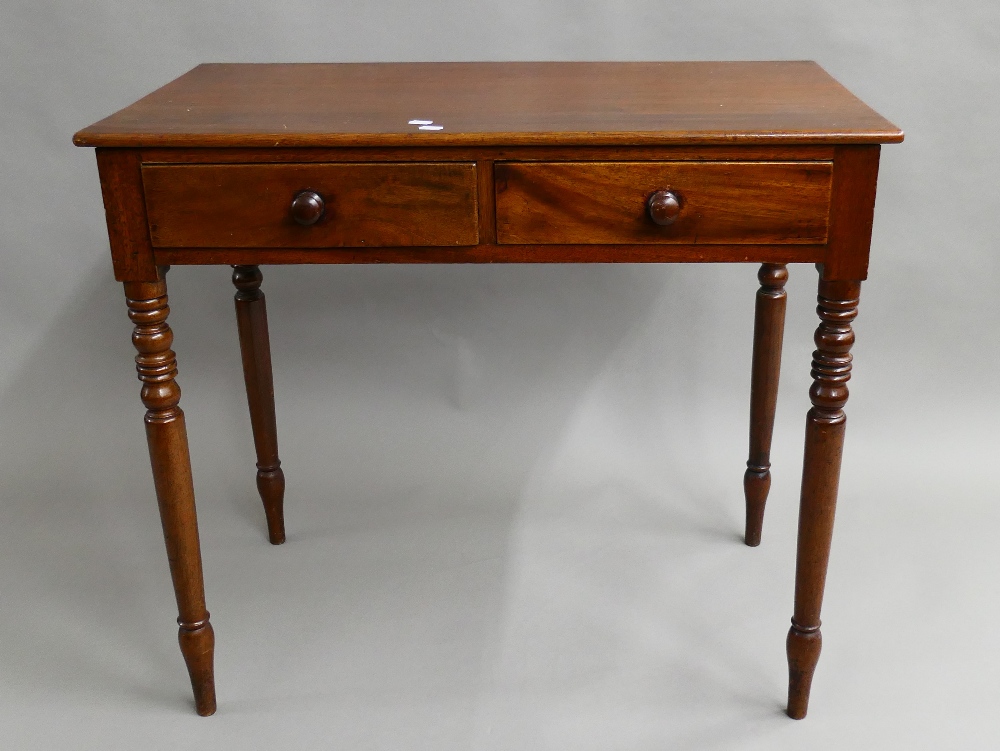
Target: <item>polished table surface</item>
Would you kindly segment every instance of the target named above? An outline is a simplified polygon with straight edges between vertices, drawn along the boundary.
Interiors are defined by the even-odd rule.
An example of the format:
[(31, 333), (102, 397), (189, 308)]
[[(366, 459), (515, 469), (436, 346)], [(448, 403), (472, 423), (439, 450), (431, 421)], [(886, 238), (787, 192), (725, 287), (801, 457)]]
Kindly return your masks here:
[(819, 269), (818, 316), (804, 459), (793, 619), (787, 639), (790, 717), (803, 718), (820, 649), (820, 615), (836, 501), (860, 282), (866, 278), (881, 144), (901, 142), (903, 134), (812, 62), (568, 62), (311, 64), (203, 64), (123, 110), (75, 134), (76, 145), (96, 147), (115, 275), (124, 285), (135, 344), (152, 470), (179, 612), (179, 638), (200, 715), (215, 712), (214, 635), (207, 611), (187, 440), (170, 329), (165, 276), (170, 264), (232, 264), (237, 322), (257, 458), (257, 480), (272, 544), (284, 542), (284, 477), (278, 457), (269, 340), (260, 265), (283, 263), (682, 262), (760, 262), (751, 371), (750, 452), (744, 479), (747, 545), (759, 545), (770, 476), (769, 456), (783, 335), (787, 263), (812, 263)]
[[(664, 62), (650, 63), (554, 62), (359, 64), (203, 64), (127, 108), (77, 133), (76, 145), (130, 147), (504, 145), (671, 145), (746, 143), (885, 143), (901, 141), (901, 131), (860, 101), (813, 62)], [(442, 131), (419, 131), (408, 124), (411, 119), (430, 119), (445, 126)]]

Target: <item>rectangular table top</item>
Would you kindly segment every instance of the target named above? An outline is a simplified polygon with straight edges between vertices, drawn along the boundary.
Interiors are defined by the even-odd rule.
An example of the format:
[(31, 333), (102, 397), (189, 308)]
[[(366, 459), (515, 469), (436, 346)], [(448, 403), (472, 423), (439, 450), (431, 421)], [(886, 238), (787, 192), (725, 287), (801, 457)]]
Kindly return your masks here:
[[(900, 142), (904, 133), (847, 91), (813, 61), (784, 62), (481, 62), (441, 63), (204, 64), (113, 115), (75, 134), (74, 143), (81, 146), (116, 147), (192, 147), (548, 145), (874, 144)], [(421, 129), (418, 120), (438, 129)]]

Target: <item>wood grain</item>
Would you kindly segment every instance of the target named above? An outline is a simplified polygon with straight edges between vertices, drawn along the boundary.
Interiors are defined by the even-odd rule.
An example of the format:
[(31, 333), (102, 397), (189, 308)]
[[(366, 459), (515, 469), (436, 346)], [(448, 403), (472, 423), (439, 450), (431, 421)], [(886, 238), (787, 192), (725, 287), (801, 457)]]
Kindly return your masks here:
[(96, 154), (115, 278), (119, 281), (137, 281), (157, 278), (156, 266), (149, 236), (142, 190), (141, 161), (139, 153), (134, 150), (108, 149), (97, 149)]
[(285, 543), (284, 506), (285, 479), (278, 453), (277, 433), (271, 356), (265, 296), (261, 288), (263, 276), (258, 266), (234, 266), (232, 281), (237, 290), (234, 297), (245, 384), (257, 461), (256, 483), (265, 511), (269, 541), (275, 545)]
[(167, 321), (169, 310), (164, 275), (166, 269), (160, 269), (154, 282), (126, 282), (124, 286), (130, 318), (135, 325), (132, 340), (138, 353), (135, 359), (138, 376), (142, 383), (141, 398), (147, 408), (145, 422), (149, 454), (168, 558), (178, 608), (179, 644), (188, 669), (198, 714), (208, 716), (216, 711), (213, 659), (214, 649), (214, 633), (206, 607), (200, 546), (188, 443), (184, 415), (179, 405), (181, 392), (176, 382), (177, 367), (175, 355), (171, 348), (173, 335)]
[(402, 147), (305, 147), (247, 148), (236, 145), (229, 147), (182, 149), (165, 147), (137, 149), (144, 164), (169, 163), (241, 163), (377, 162), (506, 161), (832, 161), (836, 150), (834, 145), (801, 145), (765, 142), (744, 145), (716, 144), (691, 146), (677, 145), (560, 146), (556, 144), (543, 145), (509, 146), (484, 144), (473, 146), (434, 146), (430, 144), (419, 144)]
[[(784, 163), (608, 162), (523, 163), (505, 162), (495, 163), (497, 239), (503, 244), (624, 244), (628, 243), (741, 244), (821, 244), (826, 242), (830, 199), (831, 164), (827, 162)], [(658, 226), (647, 213), (647, 201), (654, 192), (667, 189), (677, 194), (682, 202), (679, 216), (670, 226)]]
[(804, 460), (799, 513), (794, 611), (786, 642), (789, 676), (787, 714), (794, 719), (802, 719), (807, 713), (811, 684), (822, 646), (820, 616), (832, 539), (846, 424), (845, 406), (849, 396), (848, 385), (852, 368), (851, 348), (855, 340), (852, 323), (856, 317), (860, 290), (860, 281), (830, 281), (820, 280), (817, 310), (820, 322), (814, 337), (817, 348), (813, 354), (810, 396), (812, 407), (807, 415)]
[(822, 269), (823, 278), (829, 280), (862, 280), (867, 279), (871, 238), (873, 225), (880, 147), (872, 146), (836, 147), (835, 152), (833, 184), (833, 198), (827, 256)]
[[(283, 541), (283, 480), (277, 448), (270, 352), (259, 264), (420, 263), (613, 263), (762, 262), (755, 328), (749, 457), (745, 477), (748, 545), (758, 543), (769, 482), (769, 456), (780, 360), (787, 263), (816, 263), (820, 268), (819, 315), (802, 479), (794, 615), (786, 642), (789, 670), (789, 716), (804, 717), (821, 645), (820, 619), (844, 437), (844, 414), (860, 280), (867, 274), (880, 144), (901, 142), (903, 132), (862, 103), (813, 62), (577, 63), (205, 64), (74, 136), (76, 145), (96, 147), (115, 273), (125, 286), (134, 333), (151, 462), (180, 618), (180, 643), (201, 715), (214, 712), (213, 633), (205, 601), (191, 471), (163, 276), (167, 264), (233, 264), (238, 326), (258, 464), (258, 482), (272, 542)], [(679, 212), (670, 226), (657, 226), (647, 213), (646, 199), (661, 189), (677, 193)], [(290, 208), (294, 197), (306, 189), (318, 193), (300, 201), (297, 225)], [(443, 126), (424, 132), (408, 121), (420, 118)], [(660, 221), (672, 220), (675, 206), (659, 203)]]
[(229, 264), (367, 264), (400, 263), (664, 263), (670, 262), (701, 263), (743, 262), (816, 263), (824, 257), (825, 245), (687, 245), (655, 244), (633, 245), (499, 245), (481, 244), (477, 246), (443, 247), (334, 248), (243, 249), (239, 248), (159, 248), (155, 256), (158, 263), (184, 265)]
[[(142, 171), (153, 247), (367, 247), (425, 245), (469, 245), (478, 242), (476, 165), (465, 163), (376, 164), (194, 165), (146, 165)], [(317, 191), (327, 204), (321, 221), (305, 227), (295, 222), (291, 213), (292, 200), (302, 190)]]
[(764, 511), (771, 483), (770, 464), (770, 452), (776, 408), (787, 296), (784, 288), (788, 278), (787, 265), (764, 263), (757, 274), (760, 286), (756, 296), (751, 385), (749, 453), (744, 479), (746, 517), (744, 542), (751, 547), (760, 545)]
[[(778, 62), (510, 62), (283, 64), (204, 64), (125, 109), (75, 134), (75, 144), (87, 146), (357, 146), (515, 144), (666, 144), (787, 142), (792, 143), (882, 143), (902, 140), (901, 131), (861, 102), (812, 61)], [(425, 118), (445, 126), (441, 131), (422, 131), (408, 121)]]

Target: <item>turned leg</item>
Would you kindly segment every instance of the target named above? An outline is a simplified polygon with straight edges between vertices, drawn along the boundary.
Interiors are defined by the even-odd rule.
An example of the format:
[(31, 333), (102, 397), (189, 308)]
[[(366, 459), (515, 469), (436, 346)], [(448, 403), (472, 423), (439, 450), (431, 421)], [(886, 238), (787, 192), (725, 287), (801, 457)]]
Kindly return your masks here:
[(264, 293), (260, 289), (262, 275), (257, 265), (234, 266), (232, 280), (237, 289), (235, 303), (245, 382), (257, 459), (257, 487), (264, 506), (270, 543), (277, 545), (285, 541), (283, 506), (285, 480), (278, 456), (274, 394), (269, 340)]
[(820, 281), (817, 312), (821, 321), (815, 335), (816, 350), (813, 355), (810, 396), (813, 406), (807, 415), (804, 461), (799, 518), (794, 613), (786, 644), (789, 667), (789, 689), (787, 713), (791, 718), (800, 719), (806, 715), (811, 682), (821, 649), (820, 615), (835, 514), (846, 420), (843, 408), (848, 400), (848, 386), (852, 364), (851, 348), (855, 340), (851, 324), (856, 317), (860, 290), (860, 281)]
[(764, 263), (758, 273), (760, 285), (756, 299), (751, 385), (749, 455), (744, 480), (746, 508), (745, 543), (749, 546), (760, 545), (765, 506), (770, 486), (770, 462), (769, 458), (773, 429), (779, 377), (786, 303), (785, 284), (788, 278), (787, 265)]
[(136, 360), (139, 378), (142, 382), (141, 398), (147, 408), (145, 423), (152, 471), (178, 609), (179, 642), (190, 676), (198, 715), (212, 715), (216, 709), (213, 669), (214, 634), (206, 608), (200, 548), (189, 454), (184, 415), (179, 406), (180, 390), (175, 380), (177, 372), (175, 355), (171, 348), (173, 336), (167, 321), (169, 310), (164, 278), (165, 268), (160, 268), (157, 281), (124, 283), (130, 318), (134, 324), (133, 343), (138, 353)]

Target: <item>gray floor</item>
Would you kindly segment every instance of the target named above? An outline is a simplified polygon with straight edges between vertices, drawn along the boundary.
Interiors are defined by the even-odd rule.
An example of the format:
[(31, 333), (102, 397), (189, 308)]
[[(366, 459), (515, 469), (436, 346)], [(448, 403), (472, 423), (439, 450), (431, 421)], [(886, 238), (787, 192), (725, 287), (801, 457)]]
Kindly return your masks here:
[[(774, 480), (762, 547), (747, 549), (740, 541), (753, 268), (538, 268), (289, 270), (268, 271), (282, 454), (288, 479), (288, 544), (268, 546), (253, 484), (253, 461), (233, 326), (205, 327), (206, 317), (231, 318), (226, 269), (177, 269), (171, 272), (175, 326), (198, 492), (209, 604), (217, 634), (218, 714), (209, 720), (195, 716), (172, 624), (175, 614), (147, 467), (124, 317), (113, 283), (94, 278), (90, 296), (64, 310), (50, 333), (63, 347), (38, 348), (30, 373), (13, 381), (4, 404), (43, 403), (63, 379), (55, 365), (72, 362), (93, 400), (68, 407), (53, 397), (5, 453), (11, 466), (3, 491), (0, 733), (19, 749), (173, 749), (195, 743), (210, 749), (696, 749), (997, 748), (1000, 657), (995, 645), (998, 511), (993, 473), (999, 446), (986, 414), (906, 409), (878, 347), (877, 304), (860, 330), (845, 470), (824, 618), (825, 643), (808, 720), (794, 723), (782, 714), (785, 686), (784, 637), (790, 615), (802, 420), (806, 408), (814, 271), (793, 267), (784, 376), (774, 448)], [(119, 363), (89, 357), (84, 341), (121, 339)], [(692, 357), (690, 337), (728, 326), (734, 331), (715, 349), (707, 337)], [(732, 302), (718, 307), (693, 303), (702, 292)], [(377, 297), (381, 314), (367, 321), (363, 312)]]

